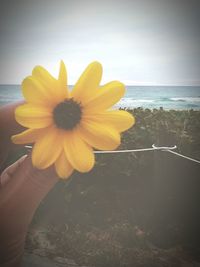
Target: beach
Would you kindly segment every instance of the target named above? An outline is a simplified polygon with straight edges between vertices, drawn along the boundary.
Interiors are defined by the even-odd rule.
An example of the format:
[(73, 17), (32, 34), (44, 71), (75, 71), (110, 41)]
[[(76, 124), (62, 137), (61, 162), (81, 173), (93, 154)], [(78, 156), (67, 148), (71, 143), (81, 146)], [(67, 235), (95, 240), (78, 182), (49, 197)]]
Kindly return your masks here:
[[(76, 172), (72, 175), (69, 182), (60, 181), (41, 204), (34, 217), (28, 236), (26, 244), (26, 253), (51, 260), (56, 266), (66, 266), (67, 261), (69, 266), (119, 267), (123, 266), (128, 267), (198, 266), (189, 264), (198, 264), (200, 245), (200, 211), (199, 207), (200, 197), (200, 164), (188, 160), (166, 152), (158, 151), (96, 155), (96, 163), (94, 168), (91, 172), (84, 174)], [(195, 159), (200, 160), (200, 111), (192, 110), (173, 110), (136, 108), (128, 111), (134, 114), (136, 121), (136, 125), (122, 135), (122, 143), (119, 149), (151, 148), (153, 143), (157, 146), (177, 146), (177, 152)], [(23, 150), (10, 157), (10, 163), (25, 151)]]

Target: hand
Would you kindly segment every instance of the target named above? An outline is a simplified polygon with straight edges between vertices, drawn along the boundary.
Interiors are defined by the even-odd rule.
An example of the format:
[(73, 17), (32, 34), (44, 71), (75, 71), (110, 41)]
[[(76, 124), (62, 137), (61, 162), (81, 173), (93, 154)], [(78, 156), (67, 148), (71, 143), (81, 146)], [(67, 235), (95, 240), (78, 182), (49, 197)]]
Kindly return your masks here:
[(38, 170), (32, 166), (31, 157), (25, 155), (12, 165), (7, 168), (1, 175), (0, 200), (0, 266), (5, 267), (20, 266), (21, 258), (23, 254), (24, 243), (28, 227), (37, 208), (41, 201), (58, 180), (57, 176), (53, 168), (49, 168), (45, 170)]
[[(0, 266), (5, 267), (15, 267), (20, 266), (21, 258), (22, 258), (25, 239), (28, 227), (37, 208), (41, 201), (58, 180), (58, 178), (53, 168), (51, 167), (45, 170), (38, 170), (32, 166), (31, 158), (30, 154), (21, 158), (2, 172), (0, 179)], [(14, 110), (19, 103), (16, 104), (8, 105), (0, 109), (0, 156), (1, 154), (0, 161), (1, 167), (5, 160), (9, 151), (14, 150), (17, 146), (12, 144), (10, 140), (10, 136), (21, 131), (22, 127), (17, 124), (14, 119)]]

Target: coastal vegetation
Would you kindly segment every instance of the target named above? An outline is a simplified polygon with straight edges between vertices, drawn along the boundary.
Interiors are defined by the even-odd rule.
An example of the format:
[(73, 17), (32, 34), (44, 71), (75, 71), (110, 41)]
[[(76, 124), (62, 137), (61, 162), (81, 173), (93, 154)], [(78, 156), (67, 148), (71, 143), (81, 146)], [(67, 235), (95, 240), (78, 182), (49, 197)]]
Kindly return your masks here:
[[(200, 222), (200, 181), (199, 177), (200, 169), (200, 164), (184, 159), (165, 151), (150, 151), (145, 152), (106, 154), (97, 154), (95, 167), (89, 173), (83, 174), (75, 172), (68, 181), (60, 181), (41, 204), (35, 215), (34, 219), (30, 228), (26, 246), (28, 252), (51, 258), (59, 264), (66, 264), (65, 259), (71, 259), (73, 266), (116, 267), (165, 267), (169, 266), (178, 267), (184, 264), (200, 261), (200, 232), (199, 228)], [(188, 110), (179, 111), (175, 110), (166, 111), (161, 108), (152, 110), (148, 109), (137, 108), (128, 112), (135, 114), (136, 125), (122, 135), (122, 143), (119, 149), (149, 148), (154, 144), (158, 146), (177, 146), (177, 152), (196, 159), (200, 161), (200, 111)]]

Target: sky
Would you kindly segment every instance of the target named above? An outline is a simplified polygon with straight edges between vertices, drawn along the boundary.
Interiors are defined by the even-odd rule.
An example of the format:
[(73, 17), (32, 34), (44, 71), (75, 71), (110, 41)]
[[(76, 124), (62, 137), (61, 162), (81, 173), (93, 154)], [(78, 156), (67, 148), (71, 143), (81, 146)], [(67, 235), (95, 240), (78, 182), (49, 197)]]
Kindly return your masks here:
[(69, 84), (74, 84), (86, 66), (93, 61), (99, 61), (103, 66), (103, 75), (102, 84), (114, 80), (119, 80), (128, 85), (200, 85), (200, 0), (101, 0), (56, 0), (2, 0), (0, 11), (0, 84), (20, 84), (25, 77), (31, 74), (32, 69), (37, 65), (42, 65), (56, 77), (58, 73), (60, 60), (64, 60), (67, 67)]

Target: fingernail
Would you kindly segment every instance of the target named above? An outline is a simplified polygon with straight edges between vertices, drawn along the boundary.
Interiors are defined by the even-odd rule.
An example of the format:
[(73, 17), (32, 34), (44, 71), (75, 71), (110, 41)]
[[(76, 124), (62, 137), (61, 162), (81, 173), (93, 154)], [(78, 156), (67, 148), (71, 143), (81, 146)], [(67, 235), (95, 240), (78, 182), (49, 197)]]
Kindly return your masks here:
[(19, 160), (20, 164), (21, 163), (26, 159), (28, 155), (26, 154), (22, 156)]

